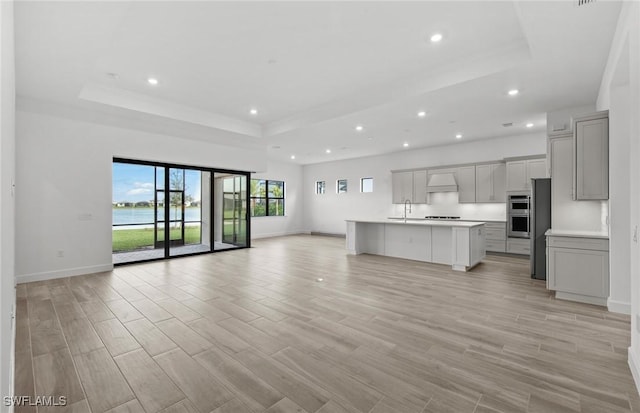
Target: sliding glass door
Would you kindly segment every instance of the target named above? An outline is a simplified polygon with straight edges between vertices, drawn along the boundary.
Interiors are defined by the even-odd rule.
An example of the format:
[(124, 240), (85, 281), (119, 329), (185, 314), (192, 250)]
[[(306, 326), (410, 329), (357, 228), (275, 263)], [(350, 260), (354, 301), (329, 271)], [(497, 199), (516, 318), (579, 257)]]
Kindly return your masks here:
[(247, 246), (247, 175), (223, 173), (214, 173), (214, 225), (217, 229), (214, 238), (214, 245), (216, 250), (235, 248)]
[(169, 168), (169, 189), (168, 193), (171, 201), (169, 212), (170, 242), (170, 256), (183, 255), (211, 251), (210, 242), (203, 242), (202, 231), (202, 208), (210, 205), (210, 197), (202, 197), (203, 191), (203, 175), (210, 174), (205, 171), (190, 169)]
[(113, 260), (115, 264), (166, 258), (249, 246), (249, 233), (247, 217), (247, 191), (248, 173), (231, 172), (120, 159), (113, 159)]

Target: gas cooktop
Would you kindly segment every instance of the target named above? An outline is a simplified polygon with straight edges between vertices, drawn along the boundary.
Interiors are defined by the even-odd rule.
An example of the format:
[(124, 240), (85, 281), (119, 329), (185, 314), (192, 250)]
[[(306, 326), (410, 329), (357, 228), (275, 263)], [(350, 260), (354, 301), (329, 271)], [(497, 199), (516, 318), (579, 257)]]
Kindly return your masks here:
[(458, 216), (425, 216), (425, 219), (438, 220), (456, 220), (461, 218)]

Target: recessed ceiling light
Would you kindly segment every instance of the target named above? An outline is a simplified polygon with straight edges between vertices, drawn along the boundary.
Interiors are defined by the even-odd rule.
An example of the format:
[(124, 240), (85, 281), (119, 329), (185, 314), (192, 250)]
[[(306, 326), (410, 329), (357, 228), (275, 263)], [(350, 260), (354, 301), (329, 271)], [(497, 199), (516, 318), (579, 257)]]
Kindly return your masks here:
[(455, 135), (456, 139), (461, 139), (462, 138), (462, 134), (457, 134)]
[(295, 155), (291, 155), (290, 158), (290, 159), (294, 160), (296, 158)]
[(258, 110), (254, 108), (251, 108), (250, 110), (250, 114), (252, 115), (256, 115), (258, 114)]
[(358, 131), (359, 132), (363, 130), (365, 128), (361, 125), (357, 125), (355, 128), (357, 132)]
[(404, 144), (403, 142), (403, 147), (408, 147), (409, 145), (409, 143), (405, 142)]
[(150, 78), (147, 79), (148, 83), (152, 85), (157, 85), (159, 83), (158, 80), (158, 79), (150, 77)]
[(331, 150), (330, 149), (326, 149), (325, 153), (326, 152), (328, 154), (332, 153), (331, 152)]
[(441, 41), (443, 37), (442, 34), (438, 33), (434, 33), (430, 38), (430, 39), (432, 43), (436, 43)]
[(426, 112), (425, 111), (421, 111), (417, 113), (417, 116), (422, 118), (426, 116)]
[(519, 94), (519, 90), (517, 89), (513, 89), (508, 91), (508, 95), (513, 96), (515, 96)]
[(532, 123), (527, 123), (526, 126), (527, 128), (531, 128), (535, 125)]

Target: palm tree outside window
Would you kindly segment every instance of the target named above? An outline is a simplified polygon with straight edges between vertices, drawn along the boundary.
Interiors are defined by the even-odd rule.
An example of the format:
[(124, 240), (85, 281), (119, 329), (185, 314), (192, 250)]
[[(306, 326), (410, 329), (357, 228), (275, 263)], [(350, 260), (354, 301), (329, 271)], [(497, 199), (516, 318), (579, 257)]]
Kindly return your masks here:
[(269, 216), (285, 216), (285, 185), (284, 181), (257, 179), (252, 179), (250, 184), (251, 196), (251, 201), (250, 205), (252, 217)]

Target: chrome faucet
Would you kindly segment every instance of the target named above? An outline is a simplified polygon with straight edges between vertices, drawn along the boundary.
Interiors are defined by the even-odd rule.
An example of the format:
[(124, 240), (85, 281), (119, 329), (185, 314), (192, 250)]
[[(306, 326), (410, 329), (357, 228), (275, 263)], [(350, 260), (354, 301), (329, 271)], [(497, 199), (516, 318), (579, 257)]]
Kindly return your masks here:
[(412, 211), (411, 208), (412, 204), (410, 200), (408, 199), (406, 199), (404, 203), (404, 221), (406, 224), (407, 216), (407, 202), (409, 205), (409, 213), (413, 212)]

